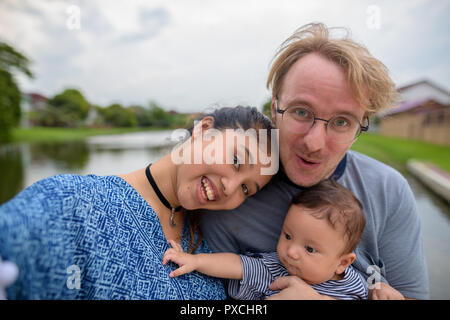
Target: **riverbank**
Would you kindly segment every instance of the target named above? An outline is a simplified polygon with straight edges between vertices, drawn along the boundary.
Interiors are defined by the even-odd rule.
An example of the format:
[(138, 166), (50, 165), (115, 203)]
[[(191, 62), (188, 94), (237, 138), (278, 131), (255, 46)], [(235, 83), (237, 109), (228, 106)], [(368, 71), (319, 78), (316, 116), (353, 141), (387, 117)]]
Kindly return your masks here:
[(393, 167), (403, 173), (407, 173), (407, 164), (408, 160), (413, 159), (432, 163), (445, 172), (450, 172), (450, 147), (446, 146), (438, 145), (420, 141), (389, 137), (373, 133), (362, 134), (353, 145), (351, 149), (372, 157)]
[(449, 203), (450, 203), (450, 174), (446, 172), (439, 169), (433, 165), (428, 163), (414, 160), (409, 160), (407, 164), (408, 171), (425, 185), (431, 190)]
[[(352, 149), (377, 159), (397, 169), (403, 173), (407, 173), (407, 164), (408, 160), (413, 159), (432, 163), (441, 169), (450, 173), (450, 146), (437, 145), (421, 141), (389, 137), (373, 133), (367, 133), (361, 135), (353, 145)], [(144, 128), (140, 127), (130, 128), (66, 128), (44, 127), (33, 127), (31, 128), (14, 128), (12, 134), (13, 138), (12, 142), (59, 142), (83, 140), (90, 136), (111, 135), (148, 131), (152, 131), (167, 130), (167, 128), (150, 127)]]
[(102, 135), (109, 135), (138, 132), (149, 131), (167, 130), (167, 128), (147, 127), (117, 128), (69, 128), (47, 127), (32, 127), (30, 128), (15, 128), (12, 132), (12, 142), (59, 142), (83, 140), (88, 137)]

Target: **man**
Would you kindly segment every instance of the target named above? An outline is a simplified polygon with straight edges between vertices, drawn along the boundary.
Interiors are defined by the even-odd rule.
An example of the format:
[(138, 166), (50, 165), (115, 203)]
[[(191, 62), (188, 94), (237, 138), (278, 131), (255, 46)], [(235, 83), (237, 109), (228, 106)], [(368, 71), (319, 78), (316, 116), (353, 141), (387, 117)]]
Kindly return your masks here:
[[(272, 90), (271, 118), (279, 130), (279, 154), (282, 166), (279, 172), (265, 188), (233, 211), (211, 212), (202, 216), (201, 227), (213, 251), (229, 251), (237, 253), (275, 251), (281, 228), (291, 198), (303, 188), (311, 186), (331, 177), (352, 191), (363, 204), (367, 222), (361, 241), (355, 252), (357, 256), (354, 266), (367, 277), (369, 285), (381, 281), (371, 293), (372, 298), (404, 298), (426, 299), (429, 295), (427, 272), (420, 229), (420, 223), (413, 194), (406, 180), (395, 170), (371, 158), (348, 150), (361, 132), (367, 130), (368, 117), (393, 103), (395, 96), (395, 87), (385, 66), (371, 55), (364, 47), (347, 38), (333, 39), (324, 24), (309, 24), (299, 29), (282, 44), (268, 76), (267, 87)], [(282, 291), (272, 297), (282, 299), (325, 299), (300, 279), (293, 277), (283, 277), (274, 282), (270, 288)]]

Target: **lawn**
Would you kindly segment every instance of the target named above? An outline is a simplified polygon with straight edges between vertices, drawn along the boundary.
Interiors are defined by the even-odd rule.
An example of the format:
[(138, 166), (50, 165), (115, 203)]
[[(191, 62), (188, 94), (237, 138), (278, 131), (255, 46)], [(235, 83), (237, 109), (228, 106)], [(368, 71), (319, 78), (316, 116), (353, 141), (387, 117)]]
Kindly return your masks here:
[(117, 134), (135, 132), (153, 130), (157, 130), (160, 128), (144, 128), (140, 127), (136, 128), (68, 128), (46, 127), (33, 127), (31, 128), (14, 128), (12, 134), (13, 138), (13, 142), (57, 142), (78, 140), (82, 140), (89, 136)]
[(450, 146), (437, 145), (421, 141), (389, 137), (371, 133), (368, 134), (362, 134), (352, 146), (352, 150), (360, 152), (377, 159), (394, 167), (404, 172), (406, 169), (406, 164), (407, 160), (412, 159), (421, 160), (429, 162), (450, 173)]

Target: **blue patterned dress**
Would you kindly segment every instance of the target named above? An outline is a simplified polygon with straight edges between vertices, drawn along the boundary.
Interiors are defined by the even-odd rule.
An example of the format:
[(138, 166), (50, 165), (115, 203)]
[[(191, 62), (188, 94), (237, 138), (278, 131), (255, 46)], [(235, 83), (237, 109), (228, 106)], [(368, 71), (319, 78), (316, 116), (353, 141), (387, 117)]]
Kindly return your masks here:
[[(221, 280), (194, 272), (175, 278), (169, 278), (169, 273), (178, 266), (171, 263), (163, 266), (161, 262), (164, 253), (169, 247), (155, 211), (148, 204), (133, 187), (117, 176), (100, 176), (58, 175), (37, 182), (0, 207), (0, 254), (4, 260), (15, 262), (20, 270), (19, 280), (6, 291), (9, 299), (205, 299), (222, 299), (226, 297)], [(181, 245), (186, 251), (189, 239), (186, 223), (183, 228), (184, 235)], [(195, 253), (211, 252), (204, 241)]]

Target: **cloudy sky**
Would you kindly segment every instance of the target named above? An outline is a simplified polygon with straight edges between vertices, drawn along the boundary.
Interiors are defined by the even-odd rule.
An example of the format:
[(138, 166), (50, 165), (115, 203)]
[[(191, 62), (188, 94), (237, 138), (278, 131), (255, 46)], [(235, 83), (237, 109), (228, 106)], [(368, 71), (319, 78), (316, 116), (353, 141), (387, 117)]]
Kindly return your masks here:
[(147, 105), (151, 99), (168, 109), (184, 112), (201, 111), (208, 107), (240, 104), (259, 106), (270, 96), (265, 83), (271, 60), (278, 46), (298, 27), (314, 21), (323, 22), (330, 26), (344, 26), (352, 31), (353, 38), (362, 43), (388, 67), (395, 82), (401, 86), (426, 77), (446, 89), (450, 89), (450, 0), (359, 1), (243, 0), (149, 0), (120, 1), (100, 0), (0, 0), (0, 41), (5, 41), (21, 51), (31, 59), (35, 79), (29, 80), (21, 76), (17, 77), (23, 91), (40, 93), (50, 97), (68, 87), (79, 88), (91, 103), (104, 106), (116, 102), (126, 105), (135, 104)]

